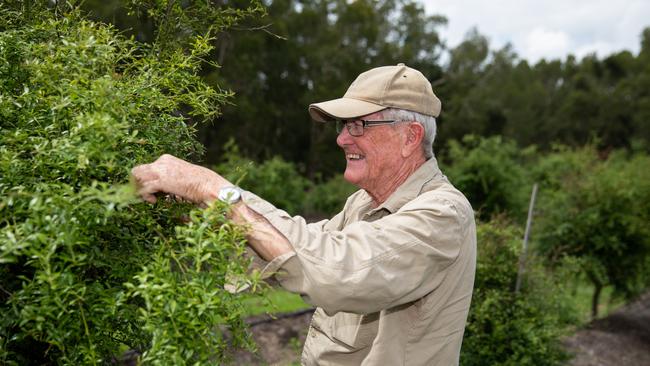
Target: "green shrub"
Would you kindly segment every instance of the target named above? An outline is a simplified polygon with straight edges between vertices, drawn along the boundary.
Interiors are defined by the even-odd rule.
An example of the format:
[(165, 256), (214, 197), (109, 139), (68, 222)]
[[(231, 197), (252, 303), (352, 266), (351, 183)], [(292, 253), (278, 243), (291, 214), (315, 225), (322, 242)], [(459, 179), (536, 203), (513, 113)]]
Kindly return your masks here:
[(278, 156), (258, 164), (243, 157), (235, 143), (231, 139), (224, 148), (223, 162), (216, 167), (216, 171), (221, 172), (231, 181), (236, 183), (244, 189), (251, 191), (291, 214), (301, 213), (305, 204), (306, 192), (312, 186), (311, 182), (302, 176), (294, 164), (283, 160)]
[(319, 216), (326, 216), (330, 217), (342, 210), (347, 198), (353, 193), (359, 189), (344, 179), (342, 174), (339, 174), (322, 183), (314, 185), (307, 197), (306, 210), (309, 214)]
[(535, 163), (531, 165), (530, 169), (531, 178), (540, 185), (540, 194), (543, 190), (544, 196), (547, 196), (563, 190), (566, 185), (568, 180), (573, 179), (580, 180), (590, 174), (593, 167), (599, 163), (598, 155), (593, 146), (588, 145), (580, 149), (572, 149), (563, 145), (556, 145), (550, 152), (540, 155)]
[(451, 182), (462, 192), (466, 195), (481, 219), (487, 220), (494, 214), (507, 213), (513, 218), (524, 218), (532, 183), (527, 179), (526, 170), (521, 166), (527, 152), (519, 149), (513, 141), (504, 140), (499, 136), (486, 138), (469, 135), (464, 137), (461, 143), (454, 140), (449, 142), (448, 156), (442, 163), (444, 173), (448, 175)]
[(198, 76), (201, 60), (210, 50), (209, 39), (195, 36), (188, 52), (172, 47), (164, 53), (154, 52), (154, 48), (119, 37), (111, 27), (84, 21), (69, 5), (57, 4), (56, 12), (44, 5), (50, 2), (28, 2), (30, 14), (0, 4), (0, 240), (0, 365), (58, 364), (106, 364), (129, 348), (142, 353), (141, 362), (154, 364), (217, 363), (224, 357), (225, 346), (246, 344), (240, 299), (222, 290), (228, 274), (243, 276), (247, 268), (242, 231), (228, 222), (220, 205), (201, 211), (192, 211), (185, 205), (162, 200), (154, 206), (135, 201), (132, 187), (118, 185), (128, 180), (130, 167), (168, 152), (187, 159), (199, 157), (202, 148), (195, 140), (192, 124), (213, 118), (227, 95), (205, 85)]
[(514, 290), (517, 275), (522, 233), (517, 227), (507, 224), (501, 218), (491, 222), (478, 225), (478, 260), (475, 286), (461, 353), (461, 365), (558, 365), (567, 358), (559, 344), (559, 339), (567, 325), (575, 321), (575, 315), (563, 288), (553, 281), (549, 274), (542, 270), (533, 258), (528, 259), (525, 280), (520, 293), (516, 294)]
[(244, 157), (232, 139), (224, 147), (223, 162), (214, 169), (221, 172), (229, 179), (243, 188), (251, 191), (291, 214), (302, 214), (311, 218), (330, 216), (339, 212), (343, 207), (347, 198), (358, 189), (343, 179), (343, 175), (338, 175), (322, 183), (313, 183), (299, 173), (299, 169), (292, 163), (277, 157), (257, 163)]

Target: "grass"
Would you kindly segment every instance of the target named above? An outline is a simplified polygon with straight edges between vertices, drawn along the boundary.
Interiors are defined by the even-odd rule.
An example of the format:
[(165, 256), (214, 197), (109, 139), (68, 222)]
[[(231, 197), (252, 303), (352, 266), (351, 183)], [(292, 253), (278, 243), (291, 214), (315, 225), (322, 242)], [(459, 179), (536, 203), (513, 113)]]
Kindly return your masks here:
[[(291, 293), (280, 288), (274, 288), (269, 290), (265, 297), (257, 296), (252, 296), (245, 301), (246, 305), (246, 316), (250, 316), (263, 314), (284, 313), (296, 311), (313, 307), (304, 302), (299, 295)], [(593, 287), (587, 280), (576, 280), (573, 285), (572, 294), (572, 299), (579, 313), (579, 317), (580, 323), (585, 323), (591, 321), (591, 303), (593, 292)], [(599, 303), (599, 310), (598, 317), (604, 317), (621, 306), (625, 304), (624, 300), (612, 297), (613, 290), (611, 286), (607, 286), (602, 290)]]
[[(579, 320), (581, 324), (591, 321), (591, 304), (594, 288), (587, 280), (579, 280), (574, 283), (572, 298), (579, 313)], [(626, 303), (624, 299), (612, 297), (613, 289), (610, 285), (602, 289), (600, 297), (598, 311), (598, 318), (603, 318)]]
[(312, 307), (312, 306), (304, 302), (300, 296), (278, 288), (275, 288), (268, 291), (267, 295), (263, 298), (259, 296), (251, 297), (246, 300), (246, 316), (250, 316), (271, 313), (284, 313), (296, 311)]

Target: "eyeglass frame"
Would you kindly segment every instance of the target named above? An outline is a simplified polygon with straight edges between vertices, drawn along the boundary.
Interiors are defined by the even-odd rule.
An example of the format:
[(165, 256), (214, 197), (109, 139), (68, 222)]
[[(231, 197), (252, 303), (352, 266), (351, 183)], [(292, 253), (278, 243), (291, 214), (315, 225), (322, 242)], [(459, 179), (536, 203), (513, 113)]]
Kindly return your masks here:
[[(339, 119), (335, 119), (336, 131), (338, 135), (343, 129), (343, 125), (345, 125), (348, 131), (351, 136), (358, 137), (363, 136), (365, 128), (392, 124), (400, 122), (399, 120), (375, 120), (355, 119), (347, 120)], [(353, 134), (351, 128), (354, 127), (361, 127), (361, 134)], [(362, 122), (361, 126), (360, 126), (354, 122)]]

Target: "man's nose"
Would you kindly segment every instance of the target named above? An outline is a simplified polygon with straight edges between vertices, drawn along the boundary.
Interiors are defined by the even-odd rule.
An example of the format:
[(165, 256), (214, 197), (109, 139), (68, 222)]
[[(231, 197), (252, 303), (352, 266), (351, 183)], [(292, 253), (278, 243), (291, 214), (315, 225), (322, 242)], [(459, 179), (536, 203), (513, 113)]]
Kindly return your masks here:
[(350, 145), (352, 142), (352, 137), (349, 132), (347, 128), (347, 126), (343, 126), (340, 133), (338, 135), (336, 140), (338, 146), (342, 147), (345, 145)]

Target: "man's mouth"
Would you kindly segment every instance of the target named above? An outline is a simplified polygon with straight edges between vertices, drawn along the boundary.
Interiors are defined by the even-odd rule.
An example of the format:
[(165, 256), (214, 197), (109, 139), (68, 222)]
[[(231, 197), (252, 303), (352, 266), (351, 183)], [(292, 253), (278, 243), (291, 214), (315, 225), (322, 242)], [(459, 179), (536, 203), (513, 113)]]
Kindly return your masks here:
[(346, 160), (351, 160), (355, 161), (357, 160), (361, 160), (365, 158), (365, 156), (359, 154), (354, 154), (350, 153), (346, 154)]

